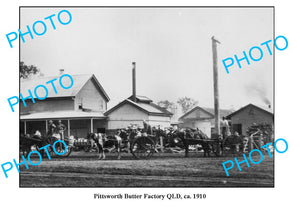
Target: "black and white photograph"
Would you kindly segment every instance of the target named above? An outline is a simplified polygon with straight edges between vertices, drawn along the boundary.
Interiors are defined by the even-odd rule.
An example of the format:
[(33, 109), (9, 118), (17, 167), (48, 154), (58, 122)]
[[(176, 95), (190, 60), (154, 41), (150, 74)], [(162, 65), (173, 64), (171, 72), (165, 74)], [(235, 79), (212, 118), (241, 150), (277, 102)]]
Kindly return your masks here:
[(15, 105), (16, 100), (11, 99), (10, 106), (13, 111), (19, 107), (20, 159), (26, 158), (29, 163), (20, 165), (19, 184), (20, 188), (45, 187), (236, 187), (274, 187), (274, 144), (267, 144), (274, 141), (274, 99), (275, 95), (274, 66), (274, 52), (276, 48), (284, 48), (285, 37), (277, 37), (278, 46), (273, 45), (274, 35), (274, 7), (64, 7), (28, 7), (20, 7), (20, 28), (24, 33), (20, 35), (20, 95), (19, 106)]
[(1, 137), (0, 160), (0, 199), (3, 212), (41, 212), (45, 213), (62, 212), (92, 212), (145, 213), (168, 212), (176, 213), (189, 212), (228, 212), (232, 213), (275, 212), (297, 212), (299, 184), (298, 153), (300, 149), (298, 130), (299, 83), (298, 58), (300, 48), (298, 22), (300, 14), (298, 4), (292, 1), (264, 0), (241, 1), (149, 0), (88, 0), (58, 1), (16, 0), (0, 3), (0, 50), (1, 66), (0, 89), (0, 132)]

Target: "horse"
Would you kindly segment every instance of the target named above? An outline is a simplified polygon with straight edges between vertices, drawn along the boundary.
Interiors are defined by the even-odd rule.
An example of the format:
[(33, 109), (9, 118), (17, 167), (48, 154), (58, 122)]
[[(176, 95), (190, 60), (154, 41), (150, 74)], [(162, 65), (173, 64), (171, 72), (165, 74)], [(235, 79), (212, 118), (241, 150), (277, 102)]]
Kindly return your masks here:
[(224, 146), (225, 147), (229, 147), (230, 150), (233, 155), (234, 153), (235, 155), (236, 151), (244, 152), (243, 137), (238, 135), (238, 133), (235, 133), (235, 134), (228, 136), (224, 139), (223, 147)]
[(88, 133), (87, 138), (90, 144), (91, 142), (91, 144), (95, 143), (98, 149), (99, 156), (98, 158), (99, 160), (103, 159), (104, 160), (106, 158), (104, 150), (104, 147), (107, 146), (113, 145), (116, 147), (118, 154), (117, 160), (121, 159), (121, 146), (122, 140), (120, 136), (119, 135), (109, 136), (105, 136), (104, 134), (98, 133)]
[[(199, 129), (197, 128), (196, 130), (192, 129), (186, 129), (185, 137), (186, 137), (185, 143), (189, 143), (190, 142), (195, 143), (201, 145), (201, 148), (204, 152), (204, 156), (205, 158), (208, 154), (208, 157), (210, 157), (210, 152), (211, 154), (212, 149), (211, 145), (204, 139), (208, 139), (208, 136)], [(186, 150), (186, 157), (188, 157), (188, 150)], [(188, 144), (185, 146), (188, 147)], [(195, 139), (197, 140), (192, 140)]]
[(188, 129), (175, 130), (166, 134), (166, 145), (171, 146), (176, 146), (185, 149), (185, 157), (188, 157), (189, 147), (189, 145), (193, 144), (197, 144), (201, 145), (201, 148), (204, 152), (204, 156), (205, 158), (207, 154), (209, 158), (210, 157), (210, 153), (212, 150), (212, 148), (210, 144), (204, 140), (202, 139), (208, 139), (208, 138), (201, 130), (197, 129), (197, 130), (190, 129), (186, 128)]

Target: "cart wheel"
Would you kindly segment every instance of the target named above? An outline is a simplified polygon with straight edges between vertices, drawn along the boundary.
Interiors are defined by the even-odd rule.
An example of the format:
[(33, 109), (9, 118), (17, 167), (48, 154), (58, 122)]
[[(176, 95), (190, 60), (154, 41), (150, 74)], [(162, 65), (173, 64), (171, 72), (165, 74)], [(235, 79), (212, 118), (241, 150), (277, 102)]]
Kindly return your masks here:
[(151, 138), (142, 136), (143, 137), (139, 137), (134, 140), (130, 149), (131, 149), (131, 152), (135, 158), (140, 159), (144, 159), (149, 158), (154, 154), (155, 150), (155, 144), (153, 140)]
[(64, 145), (60, 143), (56, 143), (55, 145), (55, 149), (57, 153), (64, 153), (63, 155), (58, 155), (54, 152), (53, 148), (51, 149), (50, 156), (52, 157), (56, 155), (58, 157), (68, 157), (71, 153), (73, 149), (73, 147), (69, 145), (67, 145), (67, 149), (65, 153), (65, 146)]
[(61, 157), (68, 157), (71, 153), (73, 149), (73, 147), (69, 145), (67, 145), (67, 150), (64, 154), (64, 155), (59, 156)]

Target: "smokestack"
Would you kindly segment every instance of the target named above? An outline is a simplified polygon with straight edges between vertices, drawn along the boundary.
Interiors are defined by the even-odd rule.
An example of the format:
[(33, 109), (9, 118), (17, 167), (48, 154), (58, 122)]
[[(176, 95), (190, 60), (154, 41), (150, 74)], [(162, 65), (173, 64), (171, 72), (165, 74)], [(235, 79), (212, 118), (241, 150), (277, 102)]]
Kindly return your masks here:
[(63, 75), (64, 73), (64, 69), (59, 69), (59, 75)]
[(136, 72), (135, 68), (136, 70), (135, 62), (132, 62), (132, 93), (133, 101), (136, 102)]

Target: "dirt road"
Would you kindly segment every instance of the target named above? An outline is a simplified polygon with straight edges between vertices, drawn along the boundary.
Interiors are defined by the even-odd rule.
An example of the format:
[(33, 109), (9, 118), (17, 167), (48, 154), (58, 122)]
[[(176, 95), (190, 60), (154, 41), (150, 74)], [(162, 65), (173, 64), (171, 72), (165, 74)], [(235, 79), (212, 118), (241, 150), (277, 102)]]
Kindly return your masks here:
[(130, 154), (124, 154), (122, 160), (116, 160), (116, 156), (113, 154), (108, 155), (107, 160), (99, 161), (95, 153), (73, 153), (70, 157), (63, 159), (57, 158), (49, 160), (45, 160), (39, 165), (34, 167), (32, 166), (27, 170), (24, 166), (21, 170), (20, 177), (20, 186), (23, 187), (274, 187), (274, 180), (273, 159), (265, 156), (263, 162), (257, 165), (250, 164), (250, 168), (245, 164), (241, 164), (242, 172), (235, 168), (229, 171), (231, 176), (227, 177), (222, 166), (222, 162), (229, 160), (233, 160), (233, 157), (215, 158), (217, 157), (206, 158), (202, 157), (201, 153), (194, 154), (189, 158), (183, 158), (181, 154), (173, 154), (161, 153), (148, 160), (134, 160)]

